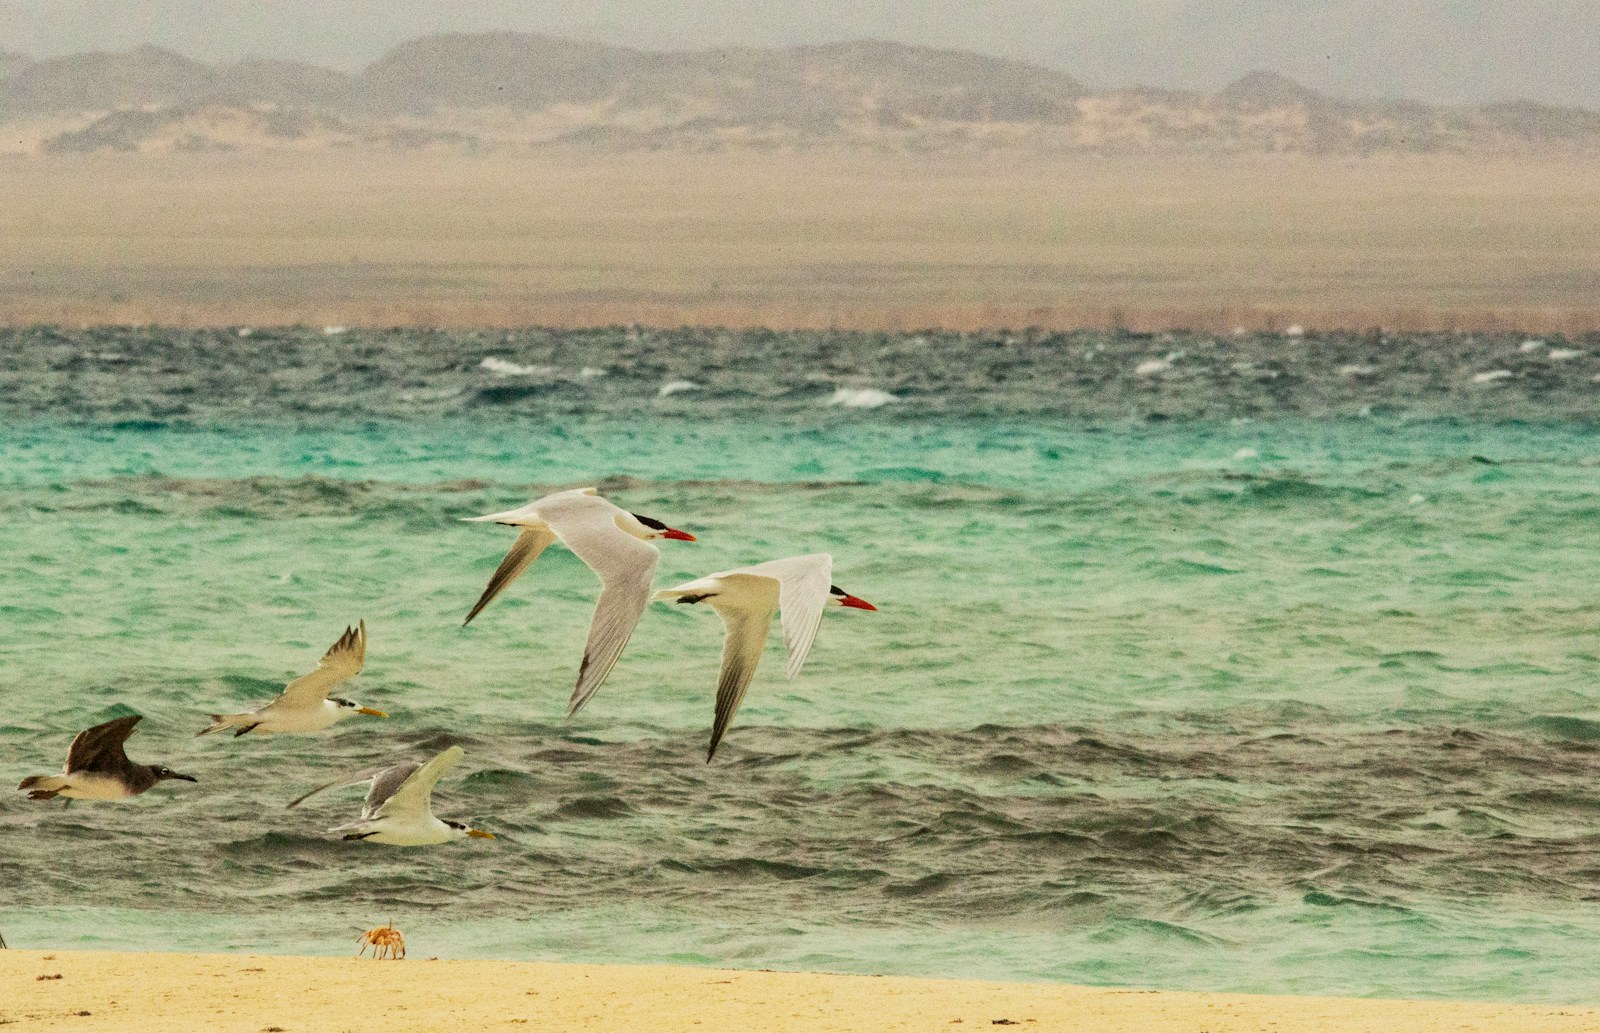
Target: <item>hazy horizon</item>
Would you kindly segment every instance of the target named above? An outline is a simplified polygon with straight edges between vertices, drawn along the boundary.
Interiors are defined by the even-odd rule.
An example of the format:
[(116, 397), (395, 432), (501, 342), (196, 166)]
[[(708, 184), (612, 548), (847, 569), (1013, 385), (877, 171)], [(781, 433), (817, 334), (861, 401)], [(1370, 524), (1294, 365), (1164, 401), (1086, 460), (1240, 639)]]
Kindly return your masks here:
[(1131, 85), (1210, 91), (1255, 70), (1277, 70), (1318, 91), (1349, 97), (1404, 98), (1433, 103), (1478, 103), (1515, 99), (1600, 108), (1600, 77), (1593, 75), (1593, 55), (1600, 52), (1600, 4), (1593, 0), (1550, 0), (1532, 14), (1512, 0), (1425, 0), (1398, 10), (1372, 0), (1132, 0), (1124, 4), (1022, 0), (1002, 18), (953, 0), (919, 0), (890, 12), (837, 2), (777, 3), (754, 8), (721, 0), (698, 0), (668, 8), (640, 0), (552, 0), (533, 9), (496, 0), (461, 0), (448, 6), (413, 3), (373, 4), (291, 0), (265, 5), (234, 0), (134, 0), (116, 5), (70, 0), (0, 0), (0, 47), (38, 60), (78, 52), (160, 45), (201, 60), (226, 61), (255, 57), (302, 61), (354, 72), (402, 42), (438, 32), (533, 31), (652, 49), (696, 49), (738, 45), (775, 46), (874, 38), (1020, 59), (1064, 71), (1097, 88)]

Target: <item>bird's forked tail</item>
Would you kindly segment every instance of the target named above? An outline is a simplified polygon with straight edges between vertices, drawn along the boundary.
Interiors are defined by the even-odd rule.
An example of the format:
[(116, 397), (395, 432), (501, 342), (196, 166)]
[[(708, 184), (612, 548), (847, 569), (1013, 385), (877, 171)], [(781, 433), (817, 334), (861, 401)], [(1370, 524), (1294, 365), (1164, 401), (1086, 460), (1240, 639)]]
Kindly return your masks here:
[(236, 729), (235, 736), (241, 735), (255, 727), (261, 721), (254, 714), (242, 714), (210, 715), (212, 724), (196, 733), (195, 737), (226, 729)]

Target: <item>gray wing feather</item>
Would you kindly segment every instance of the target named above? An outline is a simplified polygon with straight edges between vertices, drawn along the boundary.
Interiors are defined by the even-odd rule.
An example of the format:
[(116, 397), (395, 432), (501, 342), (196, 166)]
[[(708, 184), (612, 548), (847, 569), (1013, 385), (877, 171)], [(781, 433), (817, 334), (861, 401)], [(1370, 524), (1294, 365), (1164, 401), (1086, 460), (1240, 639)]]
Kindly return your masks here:
[(545, 527), (530, 527), (523, 530), (497, 568), (477, 602), (462, 623), (467, 624), (509, 585), (521, 575), (557, 537)]
[(654, 573), (660, 555), (654, 548), (624, 535), (630, 562), (610, 564), (603, 568), (596, 568), (602, 579), (603, 586), (590, 627), (575, 687), (569, 701), (567, 716), (571, 717), (597, 692), (619, 659), (650, 599)]
[(380, 809), (423, 764), (416, 762), (406, 762), (386, 769), (373, 778), (372, 785), (365, 799), (362, 814), (363, 819), (374, 817)]
[(756, 670), (771, 624), (770, 612), (755, 614), (729, 609), (718, 609), (726, 626), (726, 632), (717, 692), (715, 718), (707, 759), (711, 760), (743, 698)]
[(310, 797), (327, 790), (357, 785), (370, 781), (374, 782), (387, 772), (417, 766), (408, 762), (397, 765), (389, 764), (376, 765), (344, 776), (308, 791), (286, 805), (286, 809), (293, 809)]

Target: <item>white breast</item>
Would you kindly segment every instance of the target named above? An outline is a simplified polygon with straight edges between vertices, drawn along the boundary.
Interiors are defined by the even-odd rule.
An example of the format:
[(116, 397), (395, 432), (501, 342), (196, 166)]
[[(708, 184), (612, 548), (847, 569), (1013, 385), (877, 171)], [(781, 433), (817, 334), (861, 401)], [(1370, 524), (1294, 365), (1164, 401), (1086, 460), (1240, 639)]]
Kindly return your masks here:
[(274, 705), (264, 708), (260, 713), (260, 722), (251, 734), (269, 733), (308, 733), (322, 731), (331, 727), (349, 711), (331, 700), (323, 699), (318, 707), (309, 709), (291, 708)]

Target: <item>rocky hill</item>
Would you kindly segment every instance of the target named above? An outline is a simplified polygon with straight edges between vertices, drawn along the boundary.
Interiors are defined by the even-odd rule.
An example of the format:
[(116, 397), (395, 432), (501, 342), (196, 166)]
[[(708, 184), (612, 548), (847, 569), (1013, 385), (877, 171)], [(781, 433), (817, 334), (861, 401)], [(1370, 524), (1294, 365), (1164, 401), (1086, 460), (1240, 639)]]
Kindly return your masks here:
[(515, 33), (437, 35), (403, 44), (355, 76), (293, 62), (253, 60), (222, 67), (153, 47), (33, 61), (0, 52), (0, 118), (8, 127), (2, 147), (15, 154), (359, 146), (499, 151), (563, 145), (608, 148), (839, 147), (930, 153), (961, 151), (1098, 152), (1524, 153), (1529, 151), (1600, 152), (1600, 113), (1527, 103), (1460, 108), (1330, 98), (1274, 73), (1252, 74), (1213, 95), (1134, 88), (1096, 93), (1061, 71), (976, 54), (873, 41), (789, 48), (659, 52)]

